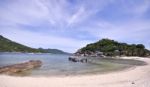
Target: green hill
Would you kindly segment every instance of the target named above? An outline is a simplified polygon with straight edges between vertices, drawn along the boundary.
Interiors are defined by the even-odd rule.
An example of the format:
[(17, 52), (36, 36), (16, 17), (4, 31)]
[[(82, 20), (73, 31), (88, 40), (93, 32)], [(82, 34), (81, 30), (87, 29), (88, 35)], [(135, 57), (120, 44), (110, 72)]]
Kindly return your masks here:
[(124, 55), (125, 56), (146, 56), (150, 55), (150, 51), (148, 49), (147, 50), (143, 44), (133, 44), (121, 43), (113, 40), (107, 39), (104, 39), (100, 40), (97, 42), (89, 44), (86, 46), (77, 51), (75, 54), (90, 54), (96, 52), (101, 52), (104, 54), (102, 55), (109, 56), (120, 56)]
[(0, 36), (0, 52), (22, 52), (37, 53), (50, 53), (61, 54), (65, 54), (67, 53), (60, 50), (56, 49), (44, 49), (40, 48), (38, 49), (29, 47), (15, 42), (10, 40), (6, 38), (1, 35)]
[(56, 49), (52, 49), (48, 48), (48, 49), (39, 48), (38, 50), (42, 51), (46, 53), (59, 54), (70, 54), (72, 53), (68, 53), (61, 50)]

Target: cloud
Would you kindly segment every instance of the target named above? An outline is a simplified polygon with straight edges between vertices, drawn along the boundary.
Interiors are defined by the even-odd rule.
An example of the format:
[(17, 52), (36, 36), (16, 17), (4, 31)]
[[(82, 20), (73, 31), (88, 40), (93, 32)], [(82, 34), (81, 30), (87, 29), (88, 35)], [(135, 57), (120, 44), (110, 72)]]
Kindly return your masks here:
[[(20, 30), (20, 27), (11, 27), (6, 29), (5, 27), (5, 30), (1, 30), (1, 34), (10, 39), (19, 43), (29, 46), (37, 48), (41, 47), (46, 48), (55, 48), (67, 51), (68, 52), (74, 52), (80, 48), (78, 47), (82, 47), (89, 43), (93, 42), (89, 40), (78, 40), (71, 38), (62, 37), (56, 36), (45, 34), (34, 32), (24, 30)], [(7, 29), (7, 33), (6, 31)]]
[(88, 26), (87, 29), (83, 29), (86, 31), (90, 33), (91, 33), (92, 36), (99, 38), (108, 38), (123, 42), (134, 43), (138, 44), (139, 43), (145, 44), (147, 48), (150, 48), (150, 46), (148, 44), (149, 39), (150, 35), (150, 24), (149, 26), (150, 21), (135, 20), (133, 21), (130, 20), (130, 21), (123, 23), (115, 24), (117, 23), (103, 22), (105, 21), (101, 22), (97, 22), (93, 25), (92, 29), (88, 29), (90, 28)]
[(1, 34), (13, 40), (32, 47), (43, 47), (47, 48), (47, 47), (51, 48), (52, 47), (61, 49), (72, 52), (85, 45), (89, 43), (93, 42), (102, 38), (109, 38), (121, 41), (133, 43), (144, 43), (149, 49), (148, 42), (148, 38), (150, 34), (150, 25), (149, 27), (150, 20), (146, 16), (150, 10), (150, 0), (119, 0), (121, 1), (115, 0), (83, 0), (44, 0), (14, 0), (12, 1), (5, 1), (0, 3), (0, 34)]
[(94, 3), (89, 0), (90, 1), (77, 1), (77, 3), (71, 3), (67, 2), (67, 0), (30, 0), (31, 1), (25, 0), (16, 0), (15, 2), (11, 1), (12, 2), (3, 3), (5, 4), (4, 6), (0, 8), (1, 14), (0, 19), (2, 20), (8, 21), (14, 23), (18, 23), (30, 25), (31, 23), (32, 25), (35, 24), (36, 26), (36, 23), (42, 20), (43, 21), (47, 20), (52, 25), (56, 25), (63, 26), (63, 28), (65, 24), (69, 24), (68, 25), (83, 21), (89, 18), (92, 14), (96, 14), (96, 12), (100, 11), (104, 6), (110, 3), (110, 0), (104, 3), (104, 1), (102, 0), (100, 1), (94, 0), (98, 2), (96, 3)]
[(85, 14), (85, 10), (84, 7), (81, 7), (75, 14), (74, 13), (70, 19), (69, 18), (68, 25), (78, 22), (80, 19), (78, 18)]

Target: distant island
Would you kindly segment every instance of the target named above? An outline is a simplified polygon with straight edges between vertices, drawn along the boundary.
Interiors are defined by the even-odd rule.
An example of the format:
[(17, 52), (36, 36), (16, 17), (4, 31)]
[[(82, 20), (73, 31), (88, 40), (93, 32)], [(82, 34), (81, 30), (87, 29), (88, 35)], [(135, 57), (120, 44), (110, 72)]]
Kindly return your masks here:
[(55, 49), (49, 49), (37, 48), (39, 49), (29, 47), (18, 43), (13, 41), (6, 38), (1, 35), (0, 36), (0, 52), (16, 52), (31, 53), (45, 53), (60, 54), (70, 54), (61, 50)]
[(78, 50), (75, 54), (77, 56), (103, 56), (101, 57), (108, 56), (137, 56), (141, 57), (150, 56), (150, 51), (148, 49), (147, 50), (143, 44), (132, 44), (122, 43), (109, 39), (102, 39), (97, 42), (89, 44), (86, 46)]

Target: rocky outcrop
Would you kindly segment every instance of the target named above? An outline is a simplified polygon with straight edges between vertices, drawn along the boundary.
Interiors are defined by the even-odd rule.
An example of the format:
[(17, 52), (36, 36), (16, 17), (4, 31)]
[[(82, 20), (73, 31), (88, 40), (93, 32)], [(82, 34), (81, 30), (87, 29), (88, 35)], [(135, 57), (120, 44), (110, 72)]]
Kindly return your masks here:
[(74, 53), (74, 56), (89, 57), (105, 57), (104, 53), (100, 51), (97, 51), (93, 52), (88, 50), (84, 52), (80, 51), (82, 50), (80, 48), (78, 51)]
[(78, 56), (71, 56), (67, 59), (70, 61), (74, 62), (78, 62), (87, 63), (88, 61), (88, 59), (87, 58), (83, 58)]
[(42, 64), (43, 63), (39, 60), (30, 60), (30, 61), (22, 63), (11, 65), (0, 67), (0, 73), (7, 74), (13, 74), (21, 72), (32, 69), (38, 67), (40, 67)]

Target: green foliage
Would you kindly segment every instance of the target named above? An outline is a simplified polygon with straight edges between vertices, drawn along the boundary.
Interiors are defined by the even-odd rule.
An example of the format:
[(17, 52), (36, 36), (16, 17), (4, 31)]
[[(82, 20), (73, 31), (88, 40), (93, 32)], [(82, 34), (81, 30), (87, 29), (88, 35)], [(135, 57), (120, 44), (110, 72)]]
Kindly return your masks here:
[(37, 49), (29, 47), (26, 46), (12, 41), (0, 35), (0, 52), (26, 52), (39, 53), (37, 52), (42, 53), (53, 53), (62, 54), (66, 54), (66, 52), (60, 51), (62, 50), (52, 49), (43, 49), (41, 48)]
[(81, 52), (83, 53), (87, 53), (87, 51), (95, 52), (98, 51), (102, 52), (107, 56), (112, 56), (116, 55), (116, 51), (118, 52), (117, 55), (133, 56), (146, 56), (150, 54), (150, 51), (144, 48), (146, 47), (142, 44), (136, 44), (138, 45), (134, 44), (130, 45), (125, 43), (120, 43), (116, 41), (108, 39), (102, 39), (95, 43), (89, 44), (85, 47), (81, 48)]

